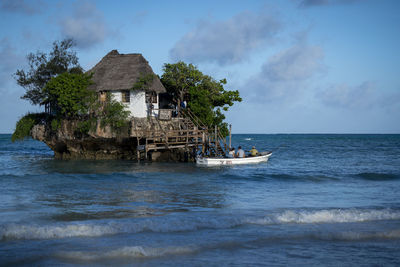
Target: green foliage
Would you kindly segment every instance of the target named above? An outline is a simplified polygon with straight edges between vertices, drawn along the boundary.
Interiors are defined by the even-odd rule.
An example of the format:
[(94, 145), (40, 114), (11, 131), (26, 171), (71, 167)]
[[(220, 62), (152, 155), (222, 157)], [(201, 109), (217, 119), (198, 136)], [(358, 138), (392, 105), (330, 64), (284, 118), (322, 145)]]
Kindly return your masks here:
[(11, 138), (12, 142), (22, 140), (30, 136), (30, 133), (34, 125), (40, 123), (44, 122), (48, 119), (48, 115), (44, 113), (29, 113), (24, 116), (16, 123), (16, 127), (14, 133), (13, 133)]
[(42, 90), (50, 80), (60, 74), (65, 72), (78, 73), (82, 73), (82, 69), (78, 62), (78, 58), (75, 52), (70, 49), (75, 45), (72, 39), (65, 39), (63, 40), (54, 42), (52, 51), (47, 54), (39, 51), (35, 53), (28, 54), (27, 58), (29, 66), (29, 70), (16, 70), (15, 77), (19, 85), (26, 89), (26, 93), (20, 98), (28, 100), (35, 105), (43, 103), (48, 98), (47, 93)]
[[(12, 137), (13, 141), (22, 139), (29, 136), (33, 125), (42, 122), (50, 126), (53, 131), (57, 131), (60, 128), (62, 119), (75, 119), (79, 120), (77, 130), (80, 133), (86, 134), (91, 130), (95, 130), (97, 120), (100, 119), (102, 127), (109, 125), (115, 130), (128, 125), (128, 121), (129, 111), (125, 111), (123, 105), (113, 100), (108, 96), (106, 103), (101, 103), (96, 92), (86, 90), (91, 83), (91, 75), (84, 74), (78, 62), (78, 58), (75, 51), (72, 50), (74, 43), (72, 39), (67, 39), (54, 42), (51, 53), (45, 53), (41, 52), (31, 53), (27, 56), (29, 67), (28, 71), (22, 70), (17, 70), (15, 77), (18, 84), (26, 89), (26, 93), (20, 98), (29, 100), (34, 105), (46, 103), (50, 104), (56, 114), (54, 118), (47, 114), (29, 114), (20, 119), (17, 123), (15, 132)], [(134, 87), (138, 89), (145, 89), (150, 86), (154, 78), (154, 74), (147, 74), (139, 78), (138, 82)]]
[(68, 73), (66, 72), (51, 79), (46, 85), (43, 90), (47, 95), (47, 100), (52, 103), (54, 103), (57, 108), (57, 115), (67, 118), (76, 117), (88, 113), (97, 93), (87, 90), (87, 86), (91, 84), (91, 76), (86, 74), (80, 74)]
[(226, 91), (223, 86), (228, 82), (224, 79), (217, 81), (211, 77), (202, 73), (194, 65), (181, 62), (173, 64), (165, 64), (163, 68), (164, 72), (161, 78), (161, 81), (167, 90), (168, 93), (171, 94), (176, 102), (186, 99), (188, 100), (188, 106), (195, 115), (207, 126), (211, 129), (216, 125), (219, 127), (221, 132), (224, 136), (228, 135), (227, 123), (224, 122), (225, 116), (222, 111), (227, 111), (235, 102), (241, 102), (242, 100), (238, 91)]
[(123, 128), (123, 127), (127, 127), (129, 122), (128, 120), (129, 114), (130, 116), (130, 111), (125, 110), (125, 109), (124, 105), (119, 102), (112, 99), (111, 94), (107, 92), (107, 97), (101, 112), (100, 117), (100, 125), (103, 129), (106, 125), (112, 127), (110, 128), (117, 131)]
[(78, 122), (77, 131), (82, 134), (88, 134), (90, 130), (91, 131), (94, 131), (96, 128), (96, 118), (93, 118), (93, 117), (86, 120), (82, 120)]
[(59, 119), (55, 118), (51, 121), (51, 128), (53, 131), (57, 131), (61, 126), (61, 121)]
[(145, 74), (142, 73), (138, 79), (138, 81), (133, 85), (132, 90), (148, 90), (149, 88), (152, 84), (155, 77), (155, 75), (151, 73)]
[(174, 64), (164, 64), (163, 69), (164, 72), (161, 78), (161, 81), (168, 92), (173, 98), (176, 102), (183, 101), (184, 94), (188, 92), (190, 88), (196, 87), (200, 81), (202, 76), (204, 76), (194, 65), (185, 63), (181, 61)]
[(20, 119), (17, 123), (16, 126), (16, 128), (11, 138), (12, 142), (14, 142), (18, 140), (22, 140), (30, 136), (30, 132), (32, 128), (35, 124), (35, 119), (30, 116), (32, 114), (28, 114)]

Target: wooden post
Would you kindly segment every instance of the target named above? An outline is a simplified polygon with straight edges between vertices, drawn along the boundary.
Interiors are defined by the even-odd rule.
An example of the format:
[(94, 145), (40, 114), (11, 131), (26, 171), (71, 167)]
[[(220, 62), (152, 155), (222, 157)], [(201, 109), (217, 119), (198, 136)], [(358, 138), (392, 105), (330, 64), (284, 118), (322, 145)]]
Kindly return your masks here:
[(231, 145), (231, 136), (232, 138), (231, 134), (232, 126), (230, 123), (229, 128), (229, 149), (230, 151), (232, 146)]
[(137, 158), (139, 163), (140, 161), (140, 152), (138, 148), (140, 143), (140, 141), (138, 140), (140, 140), (138, 136), (137, 138), (137, 148), (136, 146), (137, 154)]
[(146, 137), (145, 144), (145, 158), (147, 161), (148, 158), (148, 154), (147, 156), (148, 152), (148, 141)]
[(218, 154), (218, 143), (219, 141), (217, 135), (218, 134), (217, 125), (215, 125), (215, 129), (214, 136), (215, 140), (214, 138), (215, 151), (216, 157)]

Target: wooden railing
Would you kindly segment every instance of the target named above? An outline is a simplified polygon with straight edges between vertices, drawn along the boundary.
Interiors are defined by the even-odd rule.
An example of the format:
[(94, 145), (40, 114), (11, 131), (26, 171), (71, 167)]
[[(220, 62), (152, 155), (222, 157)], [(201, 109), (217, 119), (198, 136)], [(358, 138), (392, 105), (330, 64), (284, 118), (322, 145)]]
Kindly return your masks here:
[(186, 117), (190, 119), (198, 128), (199, 129), (206, 130), (207, 132), (208, 128), (203, 122), (202, 124), (201, 120), (188, 108), (184, 109), (181, 109), (179, 113), (183, 115), (180, 117)]
[(189, 129), (187, 130), (178, 130), (156, 131), (149, 131), (147, 130), (141, 131), (141, 135), (146, 136), (146, 150), (163, 149), (175, 148), (180, 147), (185, 147), (196, 146), (205, 142), (205, 136), (204, 131), (198, 130)]
[(209, 146), (215, 150), (214, 152), (216, 155), (217, 156), (226, 156), (229, 151), (229, 146), (226, 142), (226, 138), (223, 138), (218, 127), (216, 126), (215, 125), (214, 130), (209, 136)]
[[(229, 151), (229, 146), (226, 141), (226, 138), (223, 138), (218, 127), (216, 126), (212, 129), (208, 129), (208, 128), (203, 122), (202, 124), (201, 120), (188, 108), (184, 109), (181, 109), (181, 114), (186, 117), (190, 119), (198, 128), (199, 129), (204, 129), (207, 134), (207, 139), (208, 146), (214, 149), (215, 151), (214, 153), (218, 156), (226, 156)], [(219, 152), (220, 149), (220, 154)]]

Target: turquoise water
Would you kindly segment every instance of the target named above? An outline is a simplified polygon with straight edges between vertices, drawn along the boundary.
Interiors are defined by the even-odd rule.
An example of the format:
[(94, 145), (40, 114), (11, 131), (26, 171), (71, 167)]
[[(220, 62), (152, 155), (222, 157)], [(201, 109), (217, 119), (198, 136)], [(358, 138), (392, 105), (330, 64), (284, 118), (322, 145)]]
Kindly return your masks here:
[(371, 265), (400, 266), (400, 135), (233, 135), (233, 146), (242, 145), (247, 151), (254, 144), (259, 151), (275, 150), (269, 162), (255, 165), (208, 168), (189, 163), (138, 163), (130, 161), (62, 161), (53, 159), (51, 151), (42, 143), (31, 140), (12, 144), (9, 135), (0, 135), (0, 265), (71, 266), (161, 266), (224, 266), (261, 266), (308, 266), (313, 265), (336, 266)]

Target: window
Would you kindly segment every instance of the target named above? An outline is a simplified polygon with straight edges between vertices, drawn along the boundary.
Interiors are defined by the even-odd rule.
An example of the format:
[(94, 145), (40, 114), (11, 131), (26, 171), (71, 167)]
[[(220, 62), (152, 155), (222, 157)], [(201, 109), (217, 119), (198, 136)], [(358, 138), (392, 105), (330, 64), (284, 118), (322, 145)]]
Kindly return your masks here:
[(146, 92), (146, 103), (157, 103), (157, 93), (155, 92)]
[(106, 97), (107, 95), (105, 91), (101, 91), (99, 95), (100, 95), (100, 100), (101, 102), (105, 102), (106, 101)]
[(122, 102), (127, 103), (131, 102), (130, 101), (130, 91), (128, 90), (124, 91), (122, 91)]

